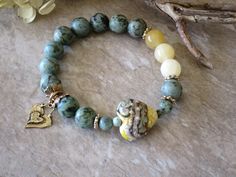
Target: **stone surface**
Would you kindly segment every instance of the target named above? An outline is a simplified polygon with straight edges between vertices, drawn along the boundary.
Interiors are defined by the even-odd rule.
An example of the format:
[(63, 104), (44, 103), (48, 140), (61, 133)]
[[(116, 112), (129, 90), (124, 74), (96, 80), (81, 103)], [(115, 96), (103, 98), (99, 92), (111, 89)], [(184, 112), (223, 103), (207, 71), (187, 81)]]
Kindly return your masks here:
[[(0, 100), (0, 109), (1, 113), (0, 124), (0, 177), (73, 177), (77, 176), (90, 177), (102, 177), (106, 176), (119, 177), (138, 177), (142, 176), (181, 177), (185, 176), (192, 177), (225, 177), (236, 177), (236, 121), (235, 117), (236, 93), (236, 52), (234, 48), (236, 41), (236, 31), (234, 25), (212, 25), (188, 24), (192, 38), (214, 65), (214, 70), (208, 70), (197, 65), (188, 51), (183, 45), (175, 30), (175, 26), (170, 19), (146, 6), (141, 1), (111, 0), (90, 0), (70, 1), (62, 0), (56, 2), (57, 6), (54, 12), (47, 16), (39, 17), (33, 24), (25, 24), (16, 17), (14, 10), (0, 9), (0, 53)], [(106, 14), (110, 17), (115, 14), (122, 13), (130, 19), (137, 17), (143, 18), (149, 26), (156, 27), (164, 32), (168, 43), (175, 48), (177, 60), (181, 63), (182, 68), (181, 83), (184, 89), (182, 97), (170, 114), (164, 115), (152, 129), (150, 133), (144, 138), (132, 143), (124, 141), (120, 135), (119, 130), (114, 128), (109, 132), (85, 130), (76, 126), (73, 119), (61, 119), (56, 111), (54, 114), (53, 127), (41, 130), (36, 129), (28, 130), (24, 128), (32, 104), (46, 100), (39, 87), (40, 75), (38, 69), (38, 65), (42, 56), (43, 47), (48, 40), (52, 39), (55, 26), (69, 25), (72, 19), (81, 15), (88, 19), (98, 11)], [(119, 101), (126, 98), (135, 98), (157, 108), (161, 94), (160, 89), (163, 79), (160, 73), (160, 64), (154, 59), (153, 50), (147, 48), (144, 41), (131, 38), (127, 35), (118, 35), (108, 32), (101, 35), (94, 35), (74, 43), (72, 48), (67, 48), (65, 56), (61, 62), (61, 73), (59, 77), (62, 81), (65, 90), (79, 100), (82, 106), (91, 106), (101, 115), (115, 116), (115, 110)]]

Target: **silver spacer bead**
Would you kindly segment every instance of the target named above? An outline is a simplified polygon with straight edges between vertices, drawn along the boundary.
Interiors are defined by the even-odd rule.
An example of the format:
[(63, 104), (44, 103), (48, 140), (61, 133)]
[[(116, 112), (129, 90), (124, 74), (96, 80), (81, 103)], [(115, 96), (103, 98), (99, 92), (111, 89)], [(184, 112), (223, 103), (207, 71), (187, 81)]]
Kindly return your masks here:
[(99, 127), (98, 122), (99, 124), (100, 117), (100, 116), (101, 115), (97, 114), (94, 121), (94, 129), (98, 129)]

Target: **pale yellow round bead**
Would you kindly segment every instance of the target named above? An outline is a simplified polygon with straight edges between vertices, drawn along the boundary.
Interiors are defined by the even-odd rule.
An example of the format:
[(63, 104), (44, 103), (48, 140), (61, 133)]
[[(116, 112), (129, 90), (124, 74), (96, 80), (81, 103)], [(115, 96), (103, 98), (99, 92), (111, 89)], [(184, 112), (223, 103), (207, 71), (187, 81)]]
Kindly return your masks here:
[(174, 48), (170, 45), (166, 43), (165, 43), (158, 45), (155, 50), (154, 53), (154, 55), (157, 61), (161, 63), (163, 63), (163, 61), (167, 59), (171, 59), (175, 57), (175, 52)]
[(173, 59), (167, 59), (162, 63), (161, 68), (162, 69), (160, 69), (163, 76), (165, 78), (179, 77), (181, 73), (181, 66), (178, 61), (177, 61)]
[(163, 33), (160, 31), (156, 29), (151, 29), (153, 30), (148, 31), (145, 36), (145, 42), (148, 47), (152, 49), (155, 49), (159, 44), (160, 46), (160, 44), (165, 42), (165, 38)]

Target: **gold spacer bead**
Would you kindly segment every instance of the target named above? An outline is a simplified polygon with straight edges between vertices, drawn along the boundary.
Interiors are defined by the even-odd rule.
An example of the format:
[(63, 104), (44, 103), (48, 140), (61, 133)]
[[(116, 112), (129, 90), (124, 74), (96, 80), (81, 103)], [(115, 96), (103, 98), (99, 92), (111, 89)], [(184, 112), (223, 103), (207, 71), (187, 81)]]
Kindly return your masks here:
[(147, 34), (152, 28), (151, 27), (147, 27), (144, 32), (142, 36), (142, 39), (146, 39), (145, 38)]
[(160, 99), (167, 100), (168, 100), (174, 104), (176, 104), (176, 100), (170, 96), (164, 96)]

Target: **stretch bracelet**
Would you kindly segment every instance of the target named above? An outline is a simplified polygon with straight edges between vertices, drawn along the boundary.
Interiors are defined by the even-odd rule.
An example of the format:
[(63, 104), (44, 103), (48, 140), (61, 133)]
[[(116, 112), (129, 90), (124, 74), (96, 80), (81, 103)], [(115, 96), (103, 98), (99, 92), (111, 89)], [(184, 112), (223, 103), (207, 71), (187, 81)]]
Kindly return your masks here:
[[(101, 13), (96, 13), (89, 21), (82, 17), (75, 18), (71, 23), (70, 27), (63, 26), (57, 27), (54, 33), (53, 40), (45, 45), (43, 58), (40, 63), (39, 67), (41, 75), (40, 87), (42, 91), (49, 99), (48, 103), (44, 104), (35, 104), (32, 108), (25, 128), (45, 128), (52, 125), (52, 113), (56, 108), (59, 114), (59, 115), (65, 118), (74, 118), (77, 125), (82, 128), (89, 128), (100, 129), (104, 131), (108, 131), (113, 127), (119, 127), (120, 134), (126, 141), (132, 141), (147, 134), (148, 132), (162, 115), (170, 112), (174, 103), (179, 100), (182, 94), (182, 87), (178, 79), (181, 72), (181, 65), (174, 59), (175, 55), (175, 52), (172, 46), (166, 43), (163, 33), (156, 29), (148, 28), (145, 21), (139, 18), (128, 21), (128, 19), (123, 15), (114, 15), (109, 20), (107, 16)], [(94, 111), (91, 107), (81, 107), (78, 101), (73, 97), (63, 91), (61, 82), (56, 75), (59, 70), (59, 61), (62, 57), (64, 53), (64, 46), (69, 45), (77, 39), (87, 37), (91, 32), (102, 33), (109, 30), (119, 34), (128, 32), (129, 35), (134, 38), (143, 38), (148, 47), (155, 50), (154, 55), (157, 61), (161, 63), (161, 67), (160, 70), (165, 80), (161, 87), (162, 99), (161, 97), (158, 110), (152, 108), (140, 101), (133, 99), (124, 100), (119, 103), (116, 110), (116, 117), (112, 118), (105, 116), (101, 116)], [(46, 109), (50, 109), (51, 110), (46, 113)]]

